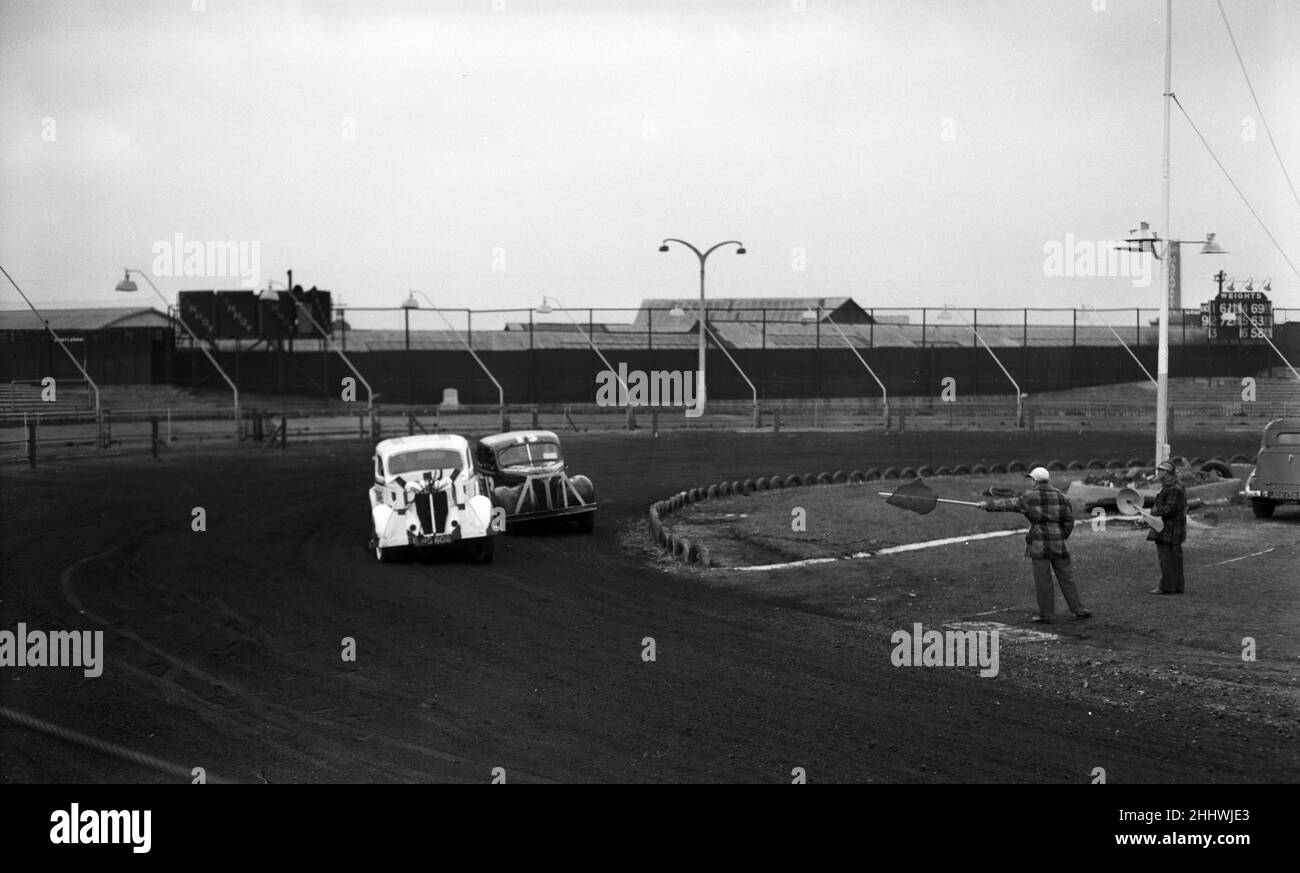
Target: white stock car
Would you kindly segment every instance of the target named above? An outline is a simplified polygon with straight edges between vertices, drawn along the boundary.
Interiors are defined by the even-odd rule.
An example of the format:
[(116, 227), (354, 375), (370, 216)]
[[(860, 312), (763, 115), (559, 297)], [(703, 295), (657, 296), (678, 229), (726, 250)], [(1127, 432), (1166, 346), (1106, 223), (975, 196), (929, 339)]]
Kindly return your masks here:
[(472, 464), (468, 441), (459, 435), (438, 434), (409, 436), (384, 440), (376, 445), (374, 457), (374, 483), (370, 491), (372, 524), (368, 547), (379, 561), (388, 561), (414, 552), (423, 555), (435, 547), (454, 546), (469, 547), (477, 563), (488, 563), (493, 559), (496, 530), (493, 524), (493, 507), (483, 480)]

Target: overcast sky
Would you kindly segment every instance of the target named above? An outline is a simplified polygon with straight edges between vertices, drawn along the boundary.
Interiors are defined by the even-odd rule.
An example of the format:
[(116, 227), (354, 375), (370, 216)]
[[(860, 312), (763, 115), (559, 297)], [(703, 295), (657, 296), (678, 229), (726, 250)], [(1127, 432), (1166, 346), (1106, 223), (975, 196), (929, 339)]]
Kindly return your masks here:
[[(124, 266), (150, 270), (161, 241), (234, 240), (259, 245), (262, 287), (292, 267), (297, 281), (330, 289), (351, 305), (395, 305), (415, 286), (446, 307), (529, 307), (550, 293), (569, 306), (633, 307), (643, 298), (697, 295), (697, 261), (685, 250), (657, 253), (661, 238), (744, 241), (748, 255), (720, 251), (708, 260), (709, 296), (851, 295), (866, 306), (1158, 305), (1158, 290), (1124, 277), (1074, 278), (1045, 276), (1045, 244), (1116, 239), (1143, 218), (1159, 228), (1164, 0), (1014, 0), (871, 2), (572, 3), (475, 0), (466, 3), (248, 2), (213, 0), (122, 3), (0, 2), (0, 261), (40, 306), (125, 304), (112, 290)], [(1295, 263), (1300, 264), (1300, 212), (1273, 155), (1213, 0), (1178, 0), (1175, 5), (1174, 91)], [(1173, 236), (1191, 239), (1214, 230), (1231, 255), (1184, 258), (1184, 298), (1190, 306), (1212, 296), (1211, 272), (1273, 277), (1274, 304), (1300, 308), (1300, 280), (1269, 241), (1175, 108), (1173, 123)], [(1259, 98), (1293, 178), (1300, 175), (1300, 3), (1224, 1)], [(168, 297), (185, 288), (239, 288), (237, 279), (156, 278)], [(0, 306), (22, 305), (6, 284)]]

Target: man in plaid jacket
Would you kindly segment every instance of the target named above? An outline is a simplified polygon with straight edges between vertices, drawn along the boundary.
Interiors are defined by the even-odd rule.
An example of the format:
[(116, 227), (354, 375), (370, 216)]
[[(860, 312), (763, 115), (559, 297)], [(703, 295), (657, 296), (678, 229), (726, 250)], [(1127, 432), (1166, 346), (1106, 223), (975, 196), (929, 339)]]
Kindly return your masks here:
[(1149, 530), (1147, 540), (1155, 542), (1161, 574), (1159, 586), (1148, 593), (1154, 594), (1183, 594), (1184, 586), (1182, 545), (1186, 538), (1187, 525), (1186, 518), (1187, 503), (1185, 493), (1178, 480), (1176, 469), (1172, 462), (1166, 460), (1157, 467), (1162, 487), (1158, 493), (1150, 515), (1162, 518), (1163, 530)]
[(1018, 512), (1025, 515), (1031, 525), (1026, 535), (1026, 556), (1032, 560), (1038, 610), (1030, 619), (1036, 622), (1052, 622), (1055, 612), (1055, 593), (1052, 582), (1053, 572), (1068, 606), (1076, 618), (1084, 619), (1092, 615), (1082, 602), (1072, 578), (1071, 558), (1066, 542), (1074, 527), (1072, 507), (1067, 497), (1051, 485), (1049, 472), (1044, 467), (1036, 467), (1025, 475), (1034, 481), (1034, 486), (1017, 497), (979, 502), (980, 507), (991, 512)]

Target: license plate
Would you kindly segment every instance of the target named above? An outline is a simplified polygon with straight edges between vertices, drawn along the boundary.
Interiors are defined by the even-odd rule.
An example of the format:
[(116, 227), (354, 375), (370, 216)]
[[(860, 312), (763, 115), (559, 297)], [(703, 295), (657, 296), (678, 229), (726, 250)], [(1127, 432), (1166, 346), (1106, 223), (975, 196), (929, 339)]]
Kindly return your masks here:
[(1278, 499), (1295, 500), (1300, 499), (1300, 491), (1268, 491), (1266, 493), (1269, 498), (1274, 499)]
[(433, 540), (435, 545), (452, 543), (453, 539), (451, 534), (435, 534)]

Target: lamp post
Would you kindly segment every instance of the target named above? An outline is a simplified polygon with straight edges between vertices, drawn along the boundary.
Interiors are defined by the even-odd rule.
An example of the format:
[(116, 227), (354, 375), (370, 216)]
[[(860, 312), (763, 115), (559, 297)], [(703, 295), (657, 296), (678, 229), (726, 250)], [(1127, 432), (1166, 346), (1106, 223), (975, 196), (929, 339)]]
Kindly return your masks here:
[(413, 289), (409, 289), (409, 295), (402, 305), (409, 318), (410, 309), (420, 309), (420, 303), (414, 298), (417, 294), (425, 300), (472, 357), (498, 390), (501, 430), (507, 430), (506, 418), (507, 418), (503, 387), (491, 371), (472, 348), (468, 342), (463, 338), (446, 317), (442, 310), (436, 305), (426, 293)]
[[(714, 331), (705, 324), (701, 318), (700, 324), (709, 334), (751, 389), (753, 406), (753, 425), (757, 430), (761, 425), (761, 418), (757, 388)], [(697, 417), (702, 414), (703, 410), (702, 404), (698, 404), (694, 409), (688, 409), (686, 414), (690, 417)], [(680, 304), (674, 306), (670, 314), (684, 315), (687, 310), (681, 308)], [(694, 415), (690, 414), (695, 411)]]
[[(629, 397), (630, 393), (627, 385), (618, 371), (606, 358), (590, 336), (572, 316), (566, 308), (554, 296), (543, 296), (542, 303), (535, 311), (541, 314), (548, 314), (557, 310), (563, 313), (587, 342), (591, 348), (605, 365), (606, 369), (612, 373), (622, 388), (625, 397)], [(629, 402), (627, 409), (629, 428), (632, 422), (632, 408)]]
[(305, 317), (308, 321), (319, 334), (328, 347), (336, 353), (367, 391), (367, 409), (371, 424), (371, 435), (375, 437), (376, 425), (373, 403), (375, 395), (370, 384), (353, 364), (345, 353), (334, 344), (325, 328), (318, 323), (307, 308), (294, 292), (292, 287), (288, 292), (295, 303), (300, 314)]
[[(242, 438), (240, 408), (238, 387), (184, 320), (178, 304), (176, 311), (176, 319), (230, 388), (232, 392), (236, 435), (236, 443)], [(139, 290), (138, 285), (129, 277), (134, 273), (144, 278), (157, 297), (170, 309), (170, 304), (146, 272), (131, 268), (124, 268), (124, 279), (115, 286), (116, 292), (133, 293)]]
[(705, 296), (705, 269), (708, 256), (722, 246), (731, 245), (737, 246), (736, 254), (741, 255), (747, 253), (743, 243), (733, 240), (718, 243), (703, 252), (689, 242), (675, 238), (666, 238), (659, 248), (659, 252), (669, 252), (668, 243), (675, 242), (688, 248), (698, 257), (700, 269), (700, 311), (701, 329), (699, 333), (698, 369), (699, 375), (699, 383), (697, 389), (697, 408), (702, 415), (707, 399), (706, 376), (706, 340), (704, 326), (707, 321), (707, 314)]
[[(1300, 374), (1290, 361), (1271, 340), (1267, 334), (1266, 328), (1262, 326), (1242, 307), (1238, 314), (1245, 318), (1258, 333), (1259, 337), (1265, 340), (1272, 349), (1288, 368), (1296, 379), (1300, 381)], [(1245, 291), (1253, 291), (1253, 277), (1246, 279)], [(1271, 290), (1271, 278), (1263, 283), (1262, 290), (1266, 292)], [(1232, 291), (1235, 287), (1235, 279), (1228, 279), (1228, 290)], [(1217, 277), (1221, 291), (1224, 277), (1221, 270)]]
[(990, 355), (1016, 391), (1017, 415), (1017, 427), (1024, 427), (1023, 406), (1023, 395), (1018, 384), (972, 323), (964, 317), (960, 310), (949, 304), (945, 303), (942, 312), (936, 317), (941, 320), (947, 320), (953, 312), (970, 328), (978, 341)]
[(49, 324), (47, 319), (39, 312), (22, 290), (1, 265), (0, 270), (18, 292), (24, 301), (41, 322), (44, 327), (90, 386), (94, 394), (95, 412), (97, 431), (96, 448), (103, 448), (100, 394), (98, 386), (90, 376), (83, 365), (75, 356)]
[[(1137, 229), (1131, 229), (1121, 250), (1148, 253), (1158, 260), (1165, 261), (1166, 287), (1161, 293), (1158, 328), (1156, 436), (1155, 461), (1157, 465), (1171, 456), (1168, 441), (1168, 377), (1169, 355), (1169, 315), (1171, 298), (1179, 295), (1181, 247), (1184, 243), (1201, 245), (1200, 254), (1226, 254), (1225, 250), (1216, 242), (1214, 233), (1207, 233), (1205, 239), (1197, 241), (1160, 238), (1156, 231), (1151, 229), (1148, 222), (1142, 221)], [(1166, 218), (1168, 213), (1167, 198), (1168, 192), (1166, 175)], [(1166, 141), (1166, 174), (1168, 157)]]
[(836, 330), (849, 348), (863, 365), (882, 391), (882, 398), (883, 416), (887, 427), (889, 422), (890, 410), (886, 387), (881, 380), (852, 343), (839, 325), (833, 319), (829, 311), (819, 304), (818, 313), (825, 313), (825, 318)]
[(1129, 346), (1102, 315), (1095, 305), (1086, 304), (1080, 304), (1084, 310), (1088, 311), (1097, 316), (1105, 326), (1115, 337), (1126, 351), (1133, 359), (1152, 383), (1158, 385), (1157, 381)]

